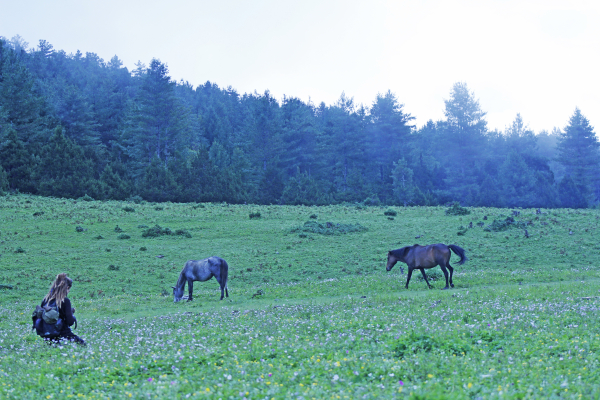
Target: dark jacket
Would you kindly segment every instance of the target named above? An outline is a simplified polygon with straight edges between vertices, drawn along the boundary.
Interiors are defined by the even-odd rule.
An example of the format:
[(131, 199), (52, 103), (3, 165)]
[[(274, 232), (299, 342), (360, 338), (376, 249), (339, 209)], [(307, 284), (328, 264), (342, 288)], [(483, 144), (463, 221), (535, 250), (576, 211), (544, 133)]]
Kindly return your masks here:
[[(63, 323), (61, 331), (61, 334), (72, 334), (70, 327), (76, 323), (76, 319), (73, 313), (72, 307), (71, 303), (69, 299), (65, 297), (59, 309), (59, 317), (62, 319)], [(51, 299), (50, 304), (51, 306), (55, 305), (55, 301)], [(42, 307), (46, 305), (46, 301), (44, 300), (41, 305)]]

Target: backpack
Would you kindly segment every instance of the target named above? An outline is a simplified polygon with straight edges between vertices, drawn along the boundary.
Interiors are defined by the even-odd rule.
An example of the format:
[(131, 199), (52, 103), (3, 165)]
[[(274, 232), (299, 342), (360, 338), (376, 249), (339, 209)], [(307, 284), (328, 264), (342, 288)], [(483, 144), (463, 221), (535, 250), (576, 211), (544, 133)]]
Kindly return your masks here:
[(44, 338), (54, 338), (60, 336), (63, 325), (63, 321), (60, 317), (58, 308), (55, 302), (51, 302), (53, 303), (42, 306), (37, 306), (32, 315), (33, 327), (38, 335)]

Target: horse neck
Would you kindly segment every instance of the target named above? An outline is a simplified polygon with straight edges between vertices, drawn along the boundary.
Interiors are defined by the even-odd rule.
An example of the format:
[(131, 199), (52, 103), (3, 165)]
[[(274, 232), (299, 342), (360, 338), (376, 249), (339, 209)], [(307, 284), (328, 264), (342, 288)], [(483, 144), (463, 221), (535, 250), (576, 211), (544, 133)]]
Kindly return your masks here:
[(184, 270), (183, 269), (179, 276), (178, 280), (176, 284), (176, 288), (181, 289), (183, 289), (187, 280), (187, 279), (185, 276)]

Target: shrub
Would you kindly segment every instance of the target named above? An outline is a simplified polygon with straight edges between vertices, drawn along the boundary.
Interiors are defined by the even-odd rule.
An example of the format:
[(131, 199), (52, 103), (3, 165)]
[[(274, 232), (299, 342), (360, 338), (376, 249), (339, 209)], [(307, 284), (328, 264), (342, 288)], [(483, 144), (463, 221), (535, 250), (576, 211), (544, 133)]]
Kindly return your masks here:
[(147, 251), (147, 248), (144, 246), (143, 246), (138, 250), (143, 251)]
[(39, 216), (44, 215), (44, 212), (42, 211), (37, 211), (39, 212), (36, 212), (32, 215), (35, 217)]
[(126, 212), (135, 212), (135, 209), (132, 207), (126, 206), (125, 208), (124, 206), (122, 210)]
[(111, 265), (109, 265), (108, 268), (108, 270), (114, 271), (118, 271), (120, 268), (119, 266)]
[(148, 228), (148, 226), (146, 225), (138, 225), (137, 228), (144, 229), (144, 228)]
[(312, 219), (316, 219), (319, 217), (315, 214), (311, 214), (309, 218)]
[(206, 207), (202, 204), (197, 204), (191, 207), (194, 209), (203, 208), (204, 208)]
[(468, 209), (460, 206), (459, 202), (454, 202), (452, 206), (445, 211), (445, 214), (448, 215), (454, 216), (459, 215), (467, 215), (471, 213)]
[(126, 239), (130, 239), (130, 236), (126, 234), (123, 233), (119, 235), (118, 234), (117, 238), (122, 240)]
[(394, 220), (394, 217), (387, 217), (388, 220)]
[(100, 240), (105, 238), (101, 235), (99, 235), (94, 238), (95, 239)]
[(187, 237), (185, 238), (192, 238), (192, 236), (187, 230), (183, 229), (178, 229), (175, 231), (175, 235)]
[(114, 229), (114, 231), (118, 233), (123, 232), (122, 228), (121, 228), (117, 225)]
[(166, 235), (171, 235), (172, 231), (168, 228), (163, 228), (159, 225), (155, 225), (154, 227), (149, 228), (142, 233), (142, 237), (148, 237), (152, 238), (161, 236)]
[(15, 251), (15, 253), (25, 253), (26, 251), (21, 247), (17, 247)]
[(76, 227), (76, 232), (84, 232), (85, 230), (83, 227), (79, 226)]
[(87, 194), (85, 194), (85, 195), (79, 198), (78, 200), (85, 201), (87, 202), (94, 201), (94, 198), (93, 198)]
[(468, 229), (461, 225), (458, 229), (460, 230), (457, 233), (457, 235), (461, 236), (465, 235), (468, 230)]
[[(426, 271), (427, 278), (431, 281), (435, 281), (442, 280), (445, 282), (445, 278), (441, 270), (436, 268), (437, 269), (430, 269)], [(424, 281), (422, 274), (419, 273), (416, 277), (418, 281)]]
[(355, 232), (362, 232), (368, 230), (367, 228), (359, 224), (346, 224), (327, 222), (325, 224), (321, 224), (315, 221), (306, 221), (302, 227), (293, 228), (290, 233), (300, 232), (304, 232), (320, 234), (325, 235), (332, 235), (345, 234)]
[(507, 230), (513, 228), (517, 228), (524, 229), (527, 227), (528, 223), (524, 221), (517, 221), (512, 217), (508, 217), (502, 221), (498, 220), (494, 220), (491, 224), (484, 228), (484, 231), (491, 232), (498, 232)]
[(380, 205), (381, 203), (381, 202), (377, 195), (372, 195), (374, 196), (367, 197), (363, 202), (365, 205), (376, 206)]
[(252, 212), (254, 213), (250, 213), (249, 216), (250, 219), (256, 219), (261, 218), (261, 216), (260, 212)]
[(139, 195), (134, 195), (136, 196), (132, 196), (127, 200), (133, 202), (135, 204), (141, 204), (143, 200)]
[(155, 205), (154, 210), (159, 211), (161, 211), (165, 208), (160, 206), (156, 206)]
[(396, 216), (397, 214), (398, 213), (394, 210), (390, 208), (391, 209), (386, 210), (384, 213), (384, 215), (389, 216)]

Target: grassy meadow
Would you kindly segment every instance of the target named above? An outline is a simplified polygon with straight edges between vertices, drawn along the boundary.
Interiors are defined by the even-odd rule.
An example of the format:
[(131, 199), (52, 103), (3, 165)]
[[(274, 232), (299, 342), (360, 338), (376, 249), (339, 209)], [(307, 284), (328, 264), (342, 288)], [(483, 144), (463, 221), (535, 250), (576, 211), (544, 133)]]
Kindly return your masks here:
[[(453, 399), (600, 398), (600, 257), (599, 210), (519, 210), (515, 226), (503, 231), (486, 230), (495, 220), (504, 222), (513, 210), (470, 207), (470, 215), (446, 216), (444, 207), (391, 208), (381, 207), (342, 205), (320, 207), (79, 201), (22, 195), (0, 196), (0, 399), (85, 398), (346, 399), (361, 398)], [(75, 280), (70, 295), (80, 326), (74, 331), (90, 345), (47, 345), (30, 329), (32, 309), (42, 300), (55, 276), (64, 271)], [(440, 291), (445, 283), (439, 267), (428, 271), (435, 289), (429, 289), (416, 270), (407, 291), (399, 263), (391, 272), (385, 272), (386, 251), (408, 245), (438, 243), (457, 244), (466, 250), (469, 261), (460, 267), (453, 253), (455, 289)], [(194, 284), (194, 302), (173, 303), (172, 290), (185, 261), (216, 255), (228, 260), (230, 298), (221, 301), (217, 280)]]

